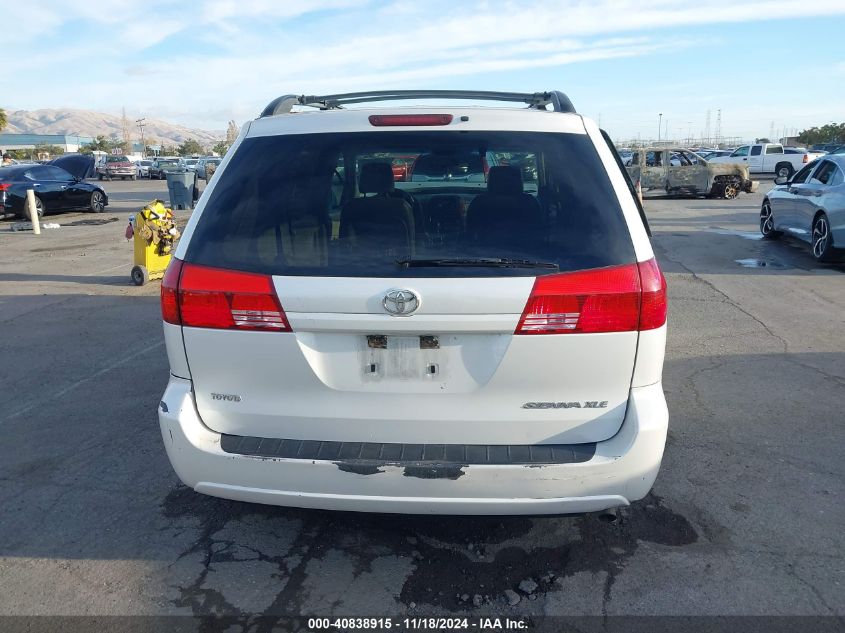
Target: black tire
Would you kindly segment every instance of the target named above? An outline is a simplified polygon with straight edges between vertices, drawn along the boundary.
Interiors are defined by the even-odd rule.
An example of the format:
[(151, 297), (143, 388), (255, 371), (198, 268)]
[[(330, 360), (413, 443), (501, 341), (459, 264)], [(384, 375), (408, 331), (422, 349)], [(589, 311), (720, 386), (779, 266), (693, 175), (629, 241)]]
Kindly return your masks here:
[(149, 274), (146, 268), (143, 266), (136, 265), (132, 269), (130, 274), (132, 282), (137, 286), (142, 286), (146, 284), (149, 280)]
[(98, 180), (102, 181), (103, 179), (103, 175), (102, 173), (98, 173), (97, 176)]
[(98, 190), (93, 192), (92, 191), (89, 207), (90, 211), (94, 213), (103, 213), (105, 210), (105, 197), (102, 192)]
[[(45, 209), (43, 204), (40, 198), (36, 194), (35, 199), (36, 209), (38, 217), (41, 218), (44, 216)], [(31, 216), (27, 207), (26, 203), (25, 201), (22, 213), (21, 218), (28, 221), (31, 221)]]
[(765, 199), (761, 207), (759, 227), (763, 238), (772, 240), (780, 238), (783, 232), (774, 230), (774, 220), (770, 202)]
[(820, 212), (816, 216), (813, 221), (811, 232), (811, 241), (812, 251), (814, 256), (818, 262), (826, 263), (836, 261), (838, 254), (834, 245), (829, 220), (824, 212)]
[(795, 171), (791, 164), (787, 163), (779, 163), (775, 169), (775, 178), (791, 178)]
[(741, 189), (739, 184), (731, 180), (726, 180), (718, 184), (718, 193), (719, 197), (730, 200), (738, 197)]

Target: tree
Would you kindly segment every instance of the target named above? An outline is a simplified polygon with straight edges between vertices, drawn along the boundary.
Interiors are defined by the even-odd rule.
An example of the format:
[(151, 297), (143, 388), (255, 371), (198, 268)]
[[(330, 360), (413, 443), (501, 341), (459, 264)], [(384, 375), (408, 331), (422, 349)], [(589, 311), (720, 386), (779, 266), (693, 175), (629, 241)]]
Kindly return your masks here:
[(227, 141), (222, 140), (218, 142), (212, 147), (212, 151), (220, 156), (225, 155), (228, 150), (230, 145)]
[(179, 155), (184, 156), (199, 155), (205, 152), (202, 146), (196, 139), (188, 138), (179, 146), (178, 151)]
[(94, 151), (101, 151), (108, 152), (111, 148), (111, 142), (103, 135), (97, 135), (95, 140), (83, 146), (83, 147), (80, 151), (83, 153), (90, 153)]
[(237, 138), (239, 134), (239, 128), (234, 120), (229, 120), (226, 136), (226, 142), (229, 147), (234, 143)]
[(799, 142), (806, 145), (811, 145), (821, 143), (845, 143), (845, 123), (831, 123), (818, 127), (814, 127), (801, 131), (798, 136)]
[(35, 146), (35, 152), (37, 156), (42, 157), (52, 157), (66, 153), (65, 150), (61, 147), (55, 145), (43, 144), (39, 144)]
[(7, 117), (6, 113), (4, 109), (0, 108), (0, 131), (1, 131), (6, 127), (8, 120), (7, 122)]

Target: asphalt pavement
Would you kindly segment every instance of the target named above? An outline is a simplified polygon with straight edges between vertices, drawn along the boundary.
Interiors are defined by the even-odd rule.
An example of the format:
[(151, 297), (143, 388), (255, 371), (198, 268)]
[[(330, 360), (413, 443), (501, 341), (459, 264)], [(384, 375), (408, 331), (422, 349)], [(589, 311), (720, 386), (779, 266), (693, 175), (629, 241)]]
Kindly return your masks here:
[(664, 384), (671, 416), (666, 458), (652, 493), (609, 524), (598, 517), (474, 518), (343, 514), (251, 505), (201, 496), (180, 485), (166, 458), (155, 411), (168, 377), (158, 305), (158, 281), (139, 289), (128, 282), (133, 251), (123, 236), (128, 216), (144, 202), (166, 193), (165, 182), (105, 182), (112, 203), (103, 214), (70, 213), (48, 218), (63, 225), (36, 235), (9, 232), (10, 222), (0, 222), (0, 434), (0, 615), (117, 615), (222, 614), (245, 618), (251, 614), (388, 615), (816, 615), (845, 616), (845, 459), (845, 265), (816, 265), (807, 246), (790, 240), (770, 242), (757, 239), (757, 213), (769, 182), (735, 200), (665, 199), (646, 201), (656, 251), (668, 281), (670, 305)]

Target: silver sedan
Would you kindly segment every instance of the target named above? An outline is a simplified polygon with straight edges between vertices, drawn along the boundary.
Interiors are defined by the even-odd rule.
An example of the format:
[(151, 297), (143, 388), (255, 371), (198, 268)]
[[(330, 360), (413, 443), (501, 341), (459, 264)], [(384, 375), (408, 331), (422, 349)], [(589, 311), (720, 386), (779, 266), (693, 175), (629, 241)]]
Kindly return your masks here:
[(789, 179), (779, 178), (775, 180), (775, 187), (766, 194), (760, 213), (760, 229), (764, 238), (773, 239), (787, 233), (811, 244), (814, 257), (821, 262), (836, 261), (845, 251), (845, 216), (845, 155), (828, 155), (808, 164)]

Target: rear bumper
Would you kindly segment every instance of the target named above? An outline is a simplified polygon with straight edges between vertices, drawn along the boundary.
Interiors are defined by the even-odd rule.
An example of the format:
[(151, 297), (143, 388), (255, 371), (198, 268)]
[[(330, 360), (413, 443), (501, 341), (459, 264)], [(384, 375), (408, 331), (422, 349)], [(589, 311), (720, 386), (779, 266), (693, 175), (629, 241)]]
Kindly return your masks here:
[(432, 479), (410, 476), (404, 467), (386, 465), (371, 474), (343, 471), (334, 461), (258, 457), (228, 453), (221, 450), (221, 435), (206, 428), (196, 413), (190, 381), (171, 376), (159, 409), (159, 421), (168, 457), (181, 480), (199, 493), (242, 501), (297, 507), (370, 512), (472, 515), (557, 514), (592, 512), (625, 505), (645, 496), (653, 484), (661, 462), (668, 425), (668, 414), (661, 383), (632, 389), (626, 417), (617, 435), (596, 445), (595, 456), (583, 463), (538, 465), (476, 465), (463, 467), (458, 477)]

